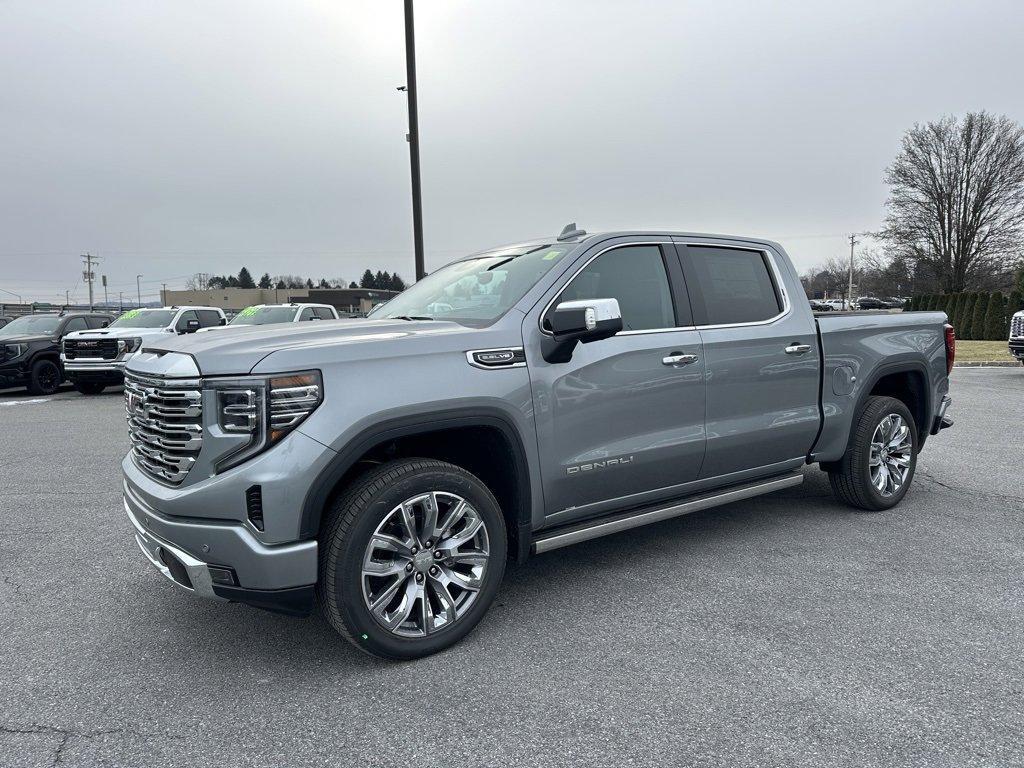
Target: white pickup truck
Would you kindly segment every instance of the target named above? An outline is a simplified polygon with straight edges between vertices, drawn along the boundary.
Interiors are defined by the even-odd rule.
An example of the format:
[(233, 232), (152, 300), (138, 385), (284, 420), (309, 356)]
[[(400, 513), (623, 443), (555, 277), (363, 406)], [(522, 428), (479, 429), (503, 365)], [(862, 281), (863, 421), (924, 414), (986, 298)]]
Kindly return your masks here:
[(203, 332), (221, 329), (235, 329), (254, 326), (311, 321), (340, 319), (336, 310), (332, 305), (320, 304), (287, 303), (289, 304), (264, 304), (247, 307), (240, 312), (225, 326), (215, 326), (199, 329)]
[(170, 335), (181, 335), (195, 332), (201, 329), (227, 325), (225, 313), (220, 308), (199, 306), (173, 307), (132, 309), (124, 313), (106, 328), (74, 332), (65, 336), (62, 343), (60, 359), (66, 377), (82, 394), (99, 394), (108, 386), (122, 383), (125, 363), (136, 355), (145, 344), (157, 339), (165, 339)]

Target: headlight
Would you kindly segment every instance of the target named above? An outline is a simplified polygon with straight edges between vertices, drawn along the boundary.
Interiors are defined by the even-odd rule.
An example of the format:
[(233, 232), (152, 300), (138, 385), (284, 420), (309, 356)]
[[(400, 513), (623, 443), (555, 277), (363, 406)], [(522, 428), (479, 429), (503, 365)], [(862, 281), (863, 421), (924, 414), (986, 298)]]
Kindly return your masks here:
[(236, 449), (229, 452), (218, 461), (216, 469), (222, 471), (237, 465), (268, 448), (285, 437), (323, 402), (322, 378), (318, 370), (264, 378), (233, 379), (222, 383), (211, 382), (216, 399), (217, 413), (216, 428), (226, 437), (244, 438)]
[(117, 344), (118, 354), (131, 353), (137, 351), (141, 346), (143, 340), (139, 337), (131, 337), (131, 338), (118, 339)]
[(6, 360), (12, 360), (24, 354), (28, 348), (28, 344), (22, 343), (17, 343), (15, 344), (7, 344), (3, 346), (4, 353), (3, 358)]

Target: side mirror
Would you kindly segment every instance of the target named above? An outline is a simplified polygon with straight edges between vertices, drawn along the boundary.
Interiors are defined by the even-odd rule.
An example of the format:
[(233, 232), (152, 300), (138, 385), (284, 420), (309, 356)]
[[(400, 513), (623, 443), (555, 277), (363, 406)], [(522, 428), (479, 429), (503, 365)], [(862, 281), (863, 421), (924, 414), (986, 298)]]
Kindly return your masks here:
[(110, 325), (110, 321), (106, 320), (102, 320), (101, 323), (100, 328), (105, 328), (109, 326)]
[(545, 318), (545, 324), (552, 333), (550, 337), (545, 336), (542, 345), (542, 355), (547, 362), (554, 363), (568, 362), (577, 343), (589, 343), (611, 337), (621, 331), (623, 327), (620, 308), (616, 299), (592, 299), (563, 302), (557, 305)]

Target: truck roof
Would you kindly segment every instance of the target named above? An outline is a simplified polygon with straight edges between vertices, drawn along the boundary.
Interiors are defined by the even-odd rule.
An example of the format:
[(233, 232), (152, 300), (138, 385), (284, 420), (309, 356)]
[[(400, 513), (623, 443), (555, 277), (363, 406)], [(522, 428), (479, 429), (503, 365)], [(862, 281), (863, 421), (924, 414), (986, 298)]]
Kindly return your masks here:
[(589, 244), (620, 237), (637, 237), (670, 238), (674, 237), (695, 238), (718, 241), (731, 241), (742, 243), (762, 245), (782, 250), (777, 242), (759, 237), (742, 236), (716, 233), (696, 232), (662, 229), (650, 230), (615, 230), (591, 233), (583, 233), (563, 240), (556, 237), (538, 238), (491, 247), (468, 255), (457, 261), (475, 258), (491, 253), (553, 245), (576, 245)]

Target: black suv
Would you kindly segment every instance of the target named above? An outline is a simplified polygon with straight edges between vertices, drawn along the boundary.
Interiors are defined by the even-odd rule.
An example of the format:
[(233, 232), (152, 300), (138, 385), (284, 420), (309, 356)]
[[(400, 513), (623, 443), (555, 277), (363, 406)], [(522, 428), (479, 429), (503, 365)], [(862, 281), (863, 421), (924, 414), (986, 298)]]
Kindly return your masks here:
[(26, 386), (32, 394), (52, 394), (58, 389), (64, 377), (60, 362), (60, 341), (69, 332), (106, 327), (114, 318), (108, 314), (81, 312), (63, 313), (40, 313), (23, 316), (10, 322), (0, 330), (0, 388)]

